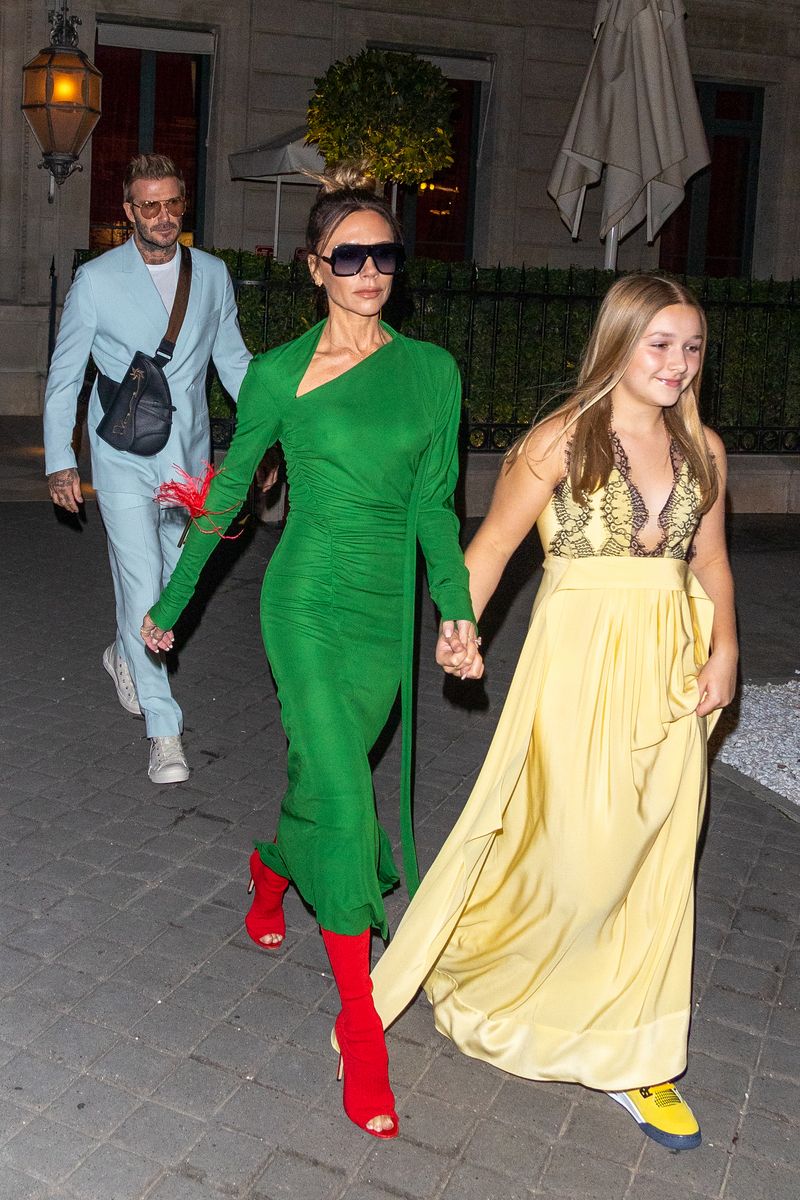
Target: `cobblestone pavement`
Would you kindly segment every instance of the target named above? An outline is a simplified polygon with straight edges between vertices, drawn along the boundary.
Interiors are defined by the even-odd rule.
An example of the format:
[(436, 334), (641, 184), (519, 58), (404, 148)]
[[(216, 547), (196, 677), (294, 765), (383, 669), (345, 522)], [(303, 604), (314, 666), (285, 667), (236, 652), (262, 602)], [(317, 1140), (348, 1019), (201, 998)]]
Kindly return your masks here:
[[(202, 622), (188, 618), (174, 683), (187, 715), (186, 745), (193, 771), (188, 785), (157, 788), (147, 781), (144, 726), (121, 709), (99, 659), (112, 634), (112, 597), (100, 523), (92, 503), (83, 526), (58, 523), (48, 504), (3, 504), (3, 656), (0, 749), (0, 1200), (221, 1200), (519, 1200), (535, 1196), (638, 1200), (796, 1200), (800, 1193), (800, 1001), (798, 930), (800, 828), (737, 777), (715, 775), (699, 874), (696, 997), (689, 1072), (684, 1085), (704, 1128), (703, 1148), (679, 1156), (644, 1140), (627, 1114), (605, 1097), (573, 1086), (527, 1083), (459, 1055), (434, 1031), (423, 1001), (399, 1020), (388, 1040), (403, 1135), (396, 1142), (375, 1143), (343, 1118), (328, 1036), (337, 1001), (314, 922), (290, 888), (286, 949), (260, 954), (243, 935), (247, 855), (254, 835), (270, 836), (284, 780), (285, 744), (257, 627), (258, 582), (276, 535), (263, 529), (218, 552), (236, 562), (212, 592)], [(430, 861), (463, 803), (489, 740), (525, 626), (535, 581), (523, 556), (505, 586), (500, 629), (486, 625), (490, 670), (485, 689), (443, 682), (430, 663), (432, 616), (425, 609), (419, 685), (417, 827), (422, 866)], [(791, 569), (797, 567), (797, 521), (778, 519), (737, 523), (734, 541), (748, 678), (790, 677)], [(383, 821), (395, 837), (399, 740), (395, 729), (375, 770)], [(406, 901), (400, 892), (389, 904), (395, 922)]]

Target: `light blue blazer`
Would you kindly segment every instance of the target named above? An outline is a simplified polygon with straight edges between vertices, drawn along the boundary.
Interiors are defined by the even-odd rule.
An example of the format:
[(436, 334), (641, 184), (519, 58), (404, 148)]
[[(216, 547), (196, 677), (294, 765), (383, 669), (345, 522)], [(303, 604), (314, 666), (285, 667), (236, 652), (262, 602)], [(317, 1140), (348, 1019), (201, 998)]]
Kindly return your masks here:
[[(188, 306), (173, 357), (165, 369), (175, 409), (170, 437), (161, 453), (147, 458), (112, 449), (94, 432), (103, 414), (95, 382), (89, 402), (88, 423), (94, 488), (100, 492), (137, 494), (150, 497), (160, 482), (175, 477), (174, 463), (196, 476), (209, 455), (209, 419), (206, 398), (206, 371), (211, 358), (227, 391), (236, 399), (251, 356), (241, 338), (232, 283), (225, 263), (213, 256), (192, 248), (192, 279)], [(80, 267), (66, 298), (46, 388), (44, 412), (44, 443), (47, 474), (77, 465), (71, 443), (78, 397), (90, 353), (99, 371), (115, 381), (121, 381), (136, 350), (153, 355), (166, 331), (168, 315), (133, 238)]]

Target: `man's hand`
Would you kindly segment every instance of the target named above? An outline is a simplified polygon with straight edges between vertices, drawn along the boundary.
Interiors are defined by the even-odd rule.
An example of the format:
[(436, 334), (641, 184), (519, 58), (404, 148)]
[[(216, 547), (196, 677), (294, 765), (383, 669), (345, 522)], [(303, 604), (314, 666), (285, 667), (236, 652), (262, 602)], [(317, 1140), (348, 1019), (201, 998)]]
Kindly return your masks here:
[(67, 468), (60, 471), (55, 472), (47, 476), (48, 487), (53, 503), (73, 513), (78, 513), (79, 507), (83, 502), (79, 473), (76, 468)]

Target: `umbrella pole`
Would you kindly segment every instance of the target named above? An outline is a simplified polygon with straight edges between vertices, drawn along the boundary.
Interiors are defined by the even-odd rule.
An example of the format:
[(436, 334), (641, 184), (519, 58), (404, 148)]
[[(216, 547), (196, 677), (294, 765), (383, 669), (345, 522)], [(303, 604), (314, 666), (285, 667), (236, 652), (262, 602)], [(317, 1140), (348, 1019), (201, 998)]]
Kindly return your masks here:
[(613, 225), (609, 230), (605, 240), (605, 249), (604, 268), (608, 270), (617, 270), (617, 265), (619, 234), (619, 225)]
[(278, 261), (278, 244), (280, 220), (281, 202), (281, 180), (279, 176), (276, 181), (276, 191), (275, 214), (273, 244), (273, 258)]
[(582, 186), (580, 190), (578, 201), (576, 206), (574, 219), (571, 231), (571, 236), (573, 240), (578, 240), (586, 193), (586, 186)]

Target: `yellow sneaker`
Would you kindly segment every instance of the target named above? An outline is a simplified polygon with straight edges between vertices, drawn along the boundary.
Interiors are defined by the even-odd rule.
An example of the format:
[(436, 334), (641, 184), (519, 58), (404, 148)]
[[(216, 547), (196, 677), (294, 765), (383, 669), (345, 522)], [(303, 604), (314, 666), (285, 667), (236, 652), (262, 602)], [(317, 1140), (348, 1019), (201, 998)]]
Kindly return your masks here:
[(699, 1125), (691, 1109), (682, 1098), (673, 1082), (667, 1083), (620, 1092), (608, 1092), (609, 1096), (623, 1106), (634, 1118), (647, 1136), (666, 1147), (675, 1150), (693, 1149), (701, 1144), (701, 1134)]

